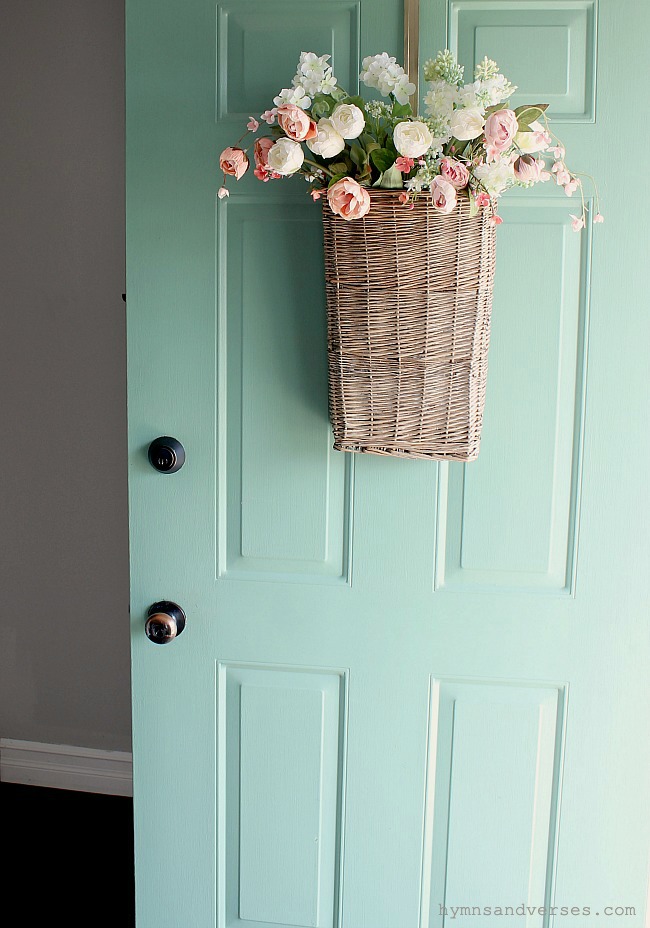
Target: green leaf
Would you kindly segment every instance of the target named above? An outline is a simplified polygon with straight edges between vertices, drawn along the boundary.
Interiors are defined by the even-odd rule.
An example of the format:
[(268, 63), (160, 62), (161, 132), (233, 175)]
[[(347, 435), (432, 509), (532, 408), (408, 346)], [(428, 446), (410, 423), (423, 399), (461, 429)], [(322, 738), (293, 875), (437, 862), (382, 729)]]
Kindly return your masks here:
[(352, 166), (344, 161), (337, 162), (328, 164), (328, 169), (332, 174), (346, 176), (350, 174)]
[(314, 97), (311, 108), (311, 113), (313, 117), (317, 119), (329, 116), (333, 110), (335, 102), (331, 96), (322, 93), (318, 93)]
[(468, 193), (470, 205), (470, 219), (478, 215), (479, 209), (474, 195), (471, 190), (468, 189)]
[(362, 168), (368, 163), (368, 154), (358, 142), (357, 140), (353, 140), (350, 144), (350, 156), (352, 161), (357, 167)]
[(518, 107), (514, 110), (518, 123), (519, 131), (530, 131), (530, 124), (539, 119), (548, 107), (548, 104), (539, 104), (537, 105), (525, 105)]
[(368, 133), (363, 133), (358, 139), (359, 144), (363, 147), (368, 154), (377, 149), (381, 147), (377, 141)]
[(355, 105), (365, 113), (364, 106), (365, 105), (362, 96), (346, 96), (339, 102), (346, 104)]
[(399, 189), (403, 188), (403, 181), (402, 174), (394, 165), (383, 173), (380, 184), (379, 186), (386, 189)]
[(395, 161), (395, 156), (392, 152), (385, 148), (378, 148), (370, 151), (370, 158), (374, 166), (381, 172), (385, 172), (391, 168)]
[(328, 185), (328, 189), (334, 184), (348, 176), (350, 176), (346, 173), (338, 173), (333, 176), (329, 181)]
[(330, 95), (337, 104), (344, 101), (348, 95), (346, 91), (336, 85), (331, 91)]
[(392, 116), (397, 118), (401, 118), (410, 117), (412, 114), (412, 109), (410, 104), (401, 104), (395, 100), (393, 104), (392, 111)]

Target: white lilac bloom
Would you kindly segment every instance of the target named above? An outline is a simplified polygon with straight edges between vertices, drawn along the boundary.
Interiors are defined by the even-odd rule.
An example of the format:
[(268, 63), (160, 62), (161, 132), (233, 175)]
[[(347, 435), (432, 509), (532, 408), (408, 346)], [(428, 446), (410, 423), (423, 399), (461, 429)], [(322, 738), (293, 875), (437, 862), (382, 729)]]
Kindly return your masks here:
[(403, 104), (407, 103), (409, 98), (415, 91), (415, 85), (410, 81), (403, 68), (397, 64), (396, 59), (385, 52), (380, 54), (363, 58), (360, 79), (368, 86), (378, 90), (384, 97), (393, 93), (397, 101)]
[(478, 94), (481, 88), (481, 81), (477, 81), (465, 85), (458, 90), (458, 106), (463, 107), (478, 108), (484, 110), (483, 104), (479, 98)]
[(311, 99), (305, 93), (302, 87), (294, 86), (295, 87), (282, 89), (279, 95), (275, 97), (273, 102), (276, 106), (280, 106), (288, 104), (293, 104), (303, 109), (308, 108), (311, 104)]
[(497, 196), (514, 183), (515, 179), (513, 165), (509, 163), (509, 159), (506, 158), (489, 164), (480, 164), (474, 168), (473, 173), (476, 178), (490, 195)]
[(301, 87), (307, 96), (312, 98), (319, 93), (330, 94), (337, 84), (337, 79), (333, 76), (332, 68), (328, 63), (331, 56), (327, 55), (318, 56), (312, 52), (302, 52), (298, 65), (297, 72), (292, 81), (294, 87)]
[(477, 97), (485, 107), (494, 106), (503, 102), (514, 93), (517, 88), (506, 79), (503, 74), (497, 74), (496, 76), (482, 81), (478, 81), (479, 87), (477, 91)]

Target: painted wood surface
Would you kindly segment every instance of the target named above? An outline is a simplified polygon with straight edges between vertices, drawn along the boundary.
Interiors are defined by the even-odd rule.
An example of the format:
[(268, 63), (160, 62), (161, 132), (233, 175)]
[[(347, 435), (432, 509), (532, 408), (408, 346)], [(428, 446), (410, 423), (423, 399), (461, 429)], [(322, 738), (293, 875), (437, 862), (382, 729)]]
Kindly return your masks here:
[[(216, 203), (216, 155), (291, 77), (300, 50), (331, 53), (339, 80), (355, 91), (361, 56), (385, 50), (401, 58), (403, 10), (394, 0), (227, 0), (223, 3), (127, 0), (128, 302), (134, 760), (138, 928), (307, 928), (435, 928), (644, 926), (650, 839), (648, 641), (647, 346), (650, 332), (645, 266), (647, 218), (612, 166), (612, 138), (650, 138), (623, 81), (638, 89), (647, 83), (648, 6), (605, 0), (432, 0), (420, 8), (423, 57), (449, 44), (468, 68), (485, 53), (495, 56), (524, 99), (548, 100), (575, 167), (599, 177), (607, 222), (594, 233), (572, 234), (567, 220), (576, 205), (551, 186), (509, 197), (502, 210), (485, 428), (479, 461), (466, 466), (343, 455), (332, 451), (327, 412), (320, 214), (297, 179), (262, 185), (247, 176), (224, 203)], [(187, 629), (171, 647), (155, 647), (143, 636), (145, 609), (161, 598), (178, 601), (188, 613)], [(187, 449), (187, 464), (173, 476), (158, 475), (147, 463), (146, 445), (159, 434), (175, 435)], [(471, 915), (459, 907), (557, 906), (556, 914)], [(605, 918), (605, 906), (634, 908), (635, 915)], [(562, 915), (561, 906), (590, 907), (590, 915)]]

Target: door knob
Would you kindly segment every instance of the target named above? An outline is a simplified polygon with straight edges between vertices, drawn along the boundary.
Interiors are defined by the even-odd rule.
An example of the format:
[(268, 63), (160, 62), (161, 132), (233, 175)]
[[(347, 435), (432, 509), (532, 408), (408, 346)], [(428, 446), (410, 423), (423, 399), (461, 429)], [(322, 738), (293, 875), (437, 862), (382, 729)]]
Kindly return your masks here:
[(155, 644), (165, 644), (169, 643), (182, 633), (186, 623), (186, 617), (182, 608), (175, 603), (168, 601), (160, 601), (150, 606), (147, 612), (147, 619), (145, 625), (145, 632), (148, 638)]
[(169, 474), (174, 473), (181, 469), (185, 461), (185, 450), (182, 444), (176, 439), (170, 436), (161, 436), (150, 443), (148, 450), (148, 458), (151, 465), (160, 472)]

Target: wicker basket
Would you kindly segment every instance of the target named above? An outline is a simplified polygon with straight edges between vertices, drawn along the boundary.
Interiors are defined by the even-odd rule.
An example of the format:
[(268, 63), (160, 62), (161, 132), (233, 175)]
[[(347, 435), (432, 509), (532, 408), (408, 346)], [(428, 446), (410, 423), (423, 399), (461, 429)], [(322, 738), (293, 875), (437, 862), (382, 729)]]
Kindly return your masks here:
[(324, 198), (323, 211), (326, 286), (328, 310), (329, 409), (337, 450), (444, 460), (471, 461), (478, 455), (484, 405), (495, 258), (495, 231), (489, 206), (470, 219), (468, 198), (460, 195), (458, 207), (448, 216), (434, 210), (429, 196), (419, 196), (413, 209), (399, 203), (396, 191), (371, 190), (371, 209), (365, 219), (346, 221), (334, 215)]

